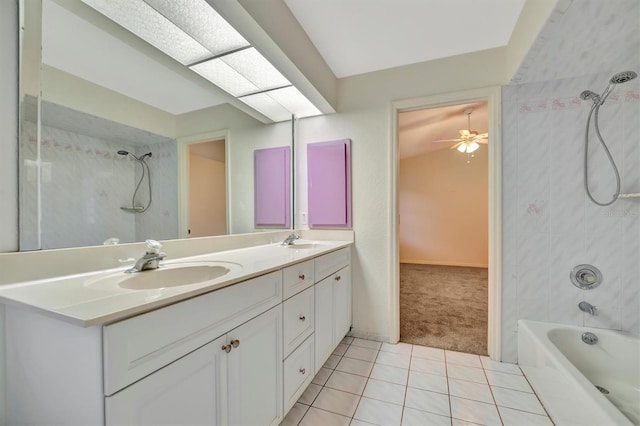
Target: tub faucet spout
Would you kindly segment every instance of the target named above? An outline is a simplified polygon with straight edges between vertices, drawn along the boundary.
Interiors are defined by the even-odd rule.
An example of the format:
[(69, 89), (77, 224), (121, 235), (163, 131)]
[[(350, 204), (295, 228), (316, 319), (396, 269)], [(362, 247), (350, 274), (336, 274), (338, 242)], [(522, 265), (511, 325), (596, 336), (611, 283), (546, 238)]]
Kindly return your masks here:
[(597, 316), (597, 307), (585, 301), (581, 301), (578, 306), (581, 311), (588, 313), (593, 316)]

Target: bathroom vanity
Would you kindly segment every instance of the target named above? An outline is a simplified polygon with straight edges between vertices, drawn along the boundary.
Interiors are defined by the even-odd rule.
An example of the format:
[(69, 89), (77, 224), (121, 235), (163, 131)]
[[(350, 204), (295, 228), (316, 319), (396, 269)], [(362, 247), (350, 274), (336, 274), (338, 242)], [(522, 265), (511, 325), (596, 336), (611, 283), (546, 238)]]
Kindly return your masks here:
[[(180, 259), (166, 269), (181, 267), (194, 271), (204, 265), (232, 265), (224, 275), (202, 282), (155, 289), (147, 278), (142, 289), (122, 289), (122, 271), (104, 271), (0, 288), (0, 298), (6, 306), (7, 386), (7, 424), (104, 424), (109, 425), (212, 424), (279, 424), (349, 329), (351, 324), (350, 242), (298, 242), (289, 248), (273, 244)], [(58, 288), (61, 294), (76, 295), (56, 300), (49, 297)], [(153, 274), (157, 271), (145, 271), (137, 274)]]

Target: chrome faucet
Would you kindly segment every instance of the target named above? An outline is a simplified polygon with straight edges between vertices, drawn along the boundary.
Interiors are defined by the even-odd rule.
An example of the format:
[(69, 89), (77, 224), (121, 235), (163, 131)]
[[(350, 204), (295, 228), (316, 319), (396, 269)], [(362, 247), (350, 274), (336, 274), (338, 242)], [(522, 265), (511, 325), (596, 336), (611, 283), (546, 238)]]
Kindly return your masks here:
[(300, 238), (300, 236), (296, 235), (293, 231), (289, 236), (285, 238), (281, 245), (286, 246), (291, 245), (293, 242), (294, 241)]
[(597, 307), (585, 301), (581, 301), (578, 306), (581, 311), (588, 313), (593, 316), (597, 316)]
[(147, 248), (145, 255), (138, 259), (133, 267), (125, 272), (130, 273), (135, 273), (140, 272), (146, 270), (157, 269), (159, 265), (159, 261), (165, 258), (166, 256), (165, 252), (160, 252), (162, 245), (158, 241), (152, 240), (146, 240)]

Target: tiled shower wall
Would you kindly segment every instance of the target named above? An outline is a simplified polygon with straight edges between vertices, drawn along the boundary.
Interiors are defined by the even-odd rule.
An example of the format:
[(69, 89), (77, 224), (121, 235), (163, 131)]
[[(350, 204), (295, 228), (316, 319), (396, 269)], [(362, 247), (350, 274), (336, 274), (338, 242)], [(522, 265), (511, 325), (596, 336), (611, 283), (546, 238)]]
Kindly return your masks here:
[[(503, 89), (503, 307), (503, 361), (515, 362), (517, 357), (517, 319), (527, 319), (623, 330), (640, 336), (640, 199), (619, 200), (609, 207), (598, 207), (587, 198), (583, 185), (583, 165), (585, 126), (591, 102), (581, 100), (578, 95), (587, 88), (601, 94), (613, 73), (625, 70), (618, 69), (608, 72), (582, 77), (508, 86)], [(600, 110), (600, 129), (618, 166), (622, 181), (622, 192), (640, 192), (640, 78), (618, 86)], [(594, 135), (592, 126), (588, 159), (590, 188), (596, 199), (609, 201), (615, 189), (614, 175), (603, 150)], [(573, 267), (584, 263), (591, 264), (602, 270), (604, 283), (594, 290), (580, 290), (572, 285), (568, 275)], [(598, 316), (592, 317), (578, 310), (578, 303), (583, 300), (598, 306)]]
[[(22, 164), (20, 190), (21, 203), (20, 250), (30, 250), (99, 245), (109, 238), (116, 237), (123, 243), (139, 241), (149, 238), (160, 239), (177, 238), (177, 166), (175, 141), (168, 140), (152, 145), (138, 145), (135, 140), (125, 140), (120, 137), (110, 140), (103, 137), (90, 136), (73, 130), (65, 130), (49, 125), (42, 125), (40, 150), (41, 160), (41, 182), (39, 195), (36, 175), (37, 141), (34, 123), (25, 123), (20, 149)], [(152, 151), (153, 157), (146, 160), (151, 170), (153, 201), (149, 210), (141, 214), (133, 214), (122, 211), (120, 206), (131, 206), (131, 199), (141, 172), (139, 163), (127, 156), (118, 155), (117, 150), (126, 150), (137, 155)], [(130, 130), (117, 129), (120, 124), (92, 117), (92, 126), (108, 126), (97, 133), (122, 135)], [(146, 177), (136, 198), (136, 205), (146, 205), (148, 190)], [(40, 231), (41, 243), (38, 245), (38, 199), (41, 207)], [(63, 115), (69, 109), (60, 109)]]

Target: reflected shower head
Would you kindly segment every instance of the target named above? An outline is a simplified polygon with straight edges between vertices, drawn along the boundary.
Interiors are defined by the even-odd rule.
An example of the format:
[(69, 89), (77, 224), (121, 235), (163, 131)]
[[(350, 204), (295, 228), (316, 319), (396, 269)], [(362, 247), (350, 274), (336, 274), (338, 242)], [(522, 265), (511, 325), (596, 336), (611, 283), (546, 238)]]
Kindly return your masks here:
[(610, 84), (617, 84), (624, 83), (636, 78), (637, 77), (637, 73), (633, 71), (626, 71), (624, 72), (618, 73), (612, 76), (610, 80)]
[(123, 155), (129, 155), (129, 152), (124, 150), (120, 150), (116, 152), (118, 153), (117, 154), (125, 156)]
[(598, 99), (599, 97), (599, 95), (598, 95), (592, 91), (588, 90), (584, 90), (580, 95), (580, 98), (584, 100), (594, 99)]

